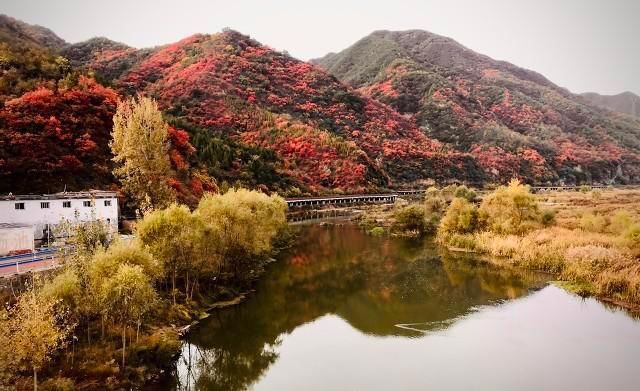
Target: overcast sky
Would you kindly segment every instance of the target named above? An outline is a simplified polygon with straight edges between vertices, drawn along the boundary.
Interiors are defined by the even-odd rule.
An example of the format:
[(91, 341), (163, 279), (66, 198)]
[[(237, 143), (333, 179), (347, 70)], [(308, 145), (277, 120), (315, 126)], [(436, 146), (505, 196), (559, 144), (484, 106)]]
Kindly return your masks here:
[(613, 95), (627, 90), (640, 94), (640, 0), (387, 0), (322, 0), (318, 1), (290, 0), (100, 0), (0, 0), (0, 12), (28, 22), (50, 28), (67, 41), (76, 42), (96, 36), (103, 36), (137, 47), (148, 47), (173, 42), (194, 33), (215, 33), (227, 26), (249, 35), (267, 45), (305, 60), (343, 49), (375, 30), (384, 29), (393, 30), (422, 29), (450, 37), (478, 52), (540, 72), (556, 83), (575, 92), (593, 91)]

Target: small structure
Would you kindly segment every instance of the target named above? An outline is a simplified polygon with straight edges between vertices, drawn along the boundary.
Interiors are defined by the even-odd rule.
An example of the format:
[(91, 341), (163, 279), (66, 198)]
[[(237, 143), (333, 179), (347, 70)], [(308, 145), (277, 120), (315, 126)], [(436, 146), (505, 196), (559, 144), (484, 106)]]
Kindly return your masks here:
[(23, 251), (27, 250), (33, 253), (34, 247), (34, 229), (32, 225), (24, 224), (0, 223), (0, 257), (15, 252)]
[(57, 225), (64, 220), (72, 222), (81, 221), (102, 220), (115, 232), (118, 227), (118, 201), (116, 192), (108, 191), (89, 191), (85, 192), (69, 192), (41, 195), (9, 195), (0, 197), (0, 223), (26, 225), (30, 226), (33, 232), (33, 238), (37, 240), (42, 239), (46, 240), (48, 236)]

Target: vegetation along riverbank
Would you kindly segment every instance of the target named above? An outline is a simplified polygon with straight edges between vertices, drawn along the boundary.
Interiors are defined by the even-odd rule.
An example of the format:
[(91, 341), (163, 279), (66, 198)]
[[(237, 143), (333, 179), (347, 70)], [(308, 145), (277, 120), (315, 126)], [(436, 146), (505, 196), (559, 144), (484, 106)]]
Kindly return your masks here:
[(66, 259), (63, 269), (51, 276), (35, 279), (0, 318), (0, 359), (3, 384), (21, 389), (31, 388), (32, 379), (43, 378), (42, 389), (71, 389), (75, 386), (121, 389), (156, 381), (167, 370), (179, 348), (178, 330), (202, 316), (215, 302), (234, 299), (249, 288), (273, 253), (275, 238), (286, 229), (284, 201), (279, 197), (241, 189), (204, 197), (194, 211), (177, 204), (149, 213), (137, 223), (135, 240), (109, 238), (106, 227), (98, 221), (70, 226), (74, 233), (72, 240), (78, 251)]
[(582, 295), (591, 295), (638, 311), (640, 305), (640, 190), (623, 190), (617, 189), (595, 190), (585, 187), (579, 191), (532, 194), (527, 186), (514, 180), (507, 186), (502, 186), (481, 198), (464, 186), (450, 186), (442, 189), (430, 188), (422, 203), (399, 205), (392, 209), (359, 217), (359, 222), (373, 235), (387, 231), (393, 234), (414, 235), (436, 234), (436, 241), (452, 250), (480, 253), (487, 262), (502, 266), (516, 266), (555, 274), (563, 287)]
[(267, 263), (288, 238), (285, 214), (287, 204), (280, 196), (238, 188), (229, 189), (223, 193), (206, 193), (192, 209), (180, 203), (169, 179), (173, 172), (167, 156), (169, 129), (153, 99), (139, 98), (120, 102), (114, 122), (112, 149), (117, 163), (114, 173), (123, 184), (123, 189), (137, 209), (133, 239), (126, 240), (111, 233), (105, 222), (96, 219), (88, 222), (64, 222), (56, 228), (56, 237), (69, 238), (66, 243), (75, 250), (69, 255), (61, 255), (63, 267), (48, 274), (38, 274), (21, 289), (7, 295), (8, 300), (0, 311), (0, 389), (37, 389), (40, 381), (40, 389), (130, 389), (156, 383), (170, 371), (180, 347), (179, 332), (219, 303), (233, 304), (248, 291)]

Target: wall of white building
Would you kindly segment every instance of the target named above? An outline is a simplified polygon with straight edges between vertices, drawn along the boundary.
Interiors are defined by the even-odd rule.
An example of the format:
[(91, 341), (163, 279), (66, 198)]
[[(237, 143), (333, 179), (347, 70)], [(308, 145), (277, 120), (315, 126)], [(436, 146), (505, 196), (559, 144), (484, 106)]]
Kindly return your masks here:
[(32, 226), (21, 226), (19, 227), (0, 227), (0, 256), (5, 255), (14, 250), (27, 250), (25, 249), (34, 250), (34, 234)]
[[(111, 198), (68, 198), (21, 200), (0, 200), (0, 223), (28, 224), (33, 226), (35, 239), (42, 239), (48, 224), (53, 228), (63, 220), (67, 220), (72, 223), (76, 221), (87, 221), (98, 219), (107, 222), (113, 231), (117, 233), (118, 225), (118, 201), (115, 196)], [(16, 203), (24, 203), (24, 209), (16, 209)], [(64, 207), (64, 202), (70, 202), (70, 207)], [(85, 206), (85, 202), (93, 202), (92, 206)], [(48, 203), (48, 208), (43, 208), (42, 203)]]

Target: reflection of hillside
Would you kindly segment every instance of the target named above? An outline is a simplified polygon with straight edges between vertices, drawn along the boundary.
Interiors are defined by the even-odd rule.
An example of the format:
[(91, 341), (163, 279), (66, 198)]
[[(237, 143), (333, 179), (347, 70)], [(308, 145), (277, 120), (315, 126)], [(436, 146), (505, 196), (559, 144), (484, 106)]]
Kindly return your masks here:
[(243, 389), (256, 380), (278, 358), (274, 348), (279, 343), (279, 337), (314, 319), (329, 313), (337, 314), (361, 332), (373, 335), (417, 336), (421, 333), (396, 325), (417, 323), (442, 327), (451, 320), (467, 313), (473, 307), (523, 295), (532, 286), (540, 282), (535, 276), (494, 269), (445, 254), (439, 254), (433, 246), (392, 238), (369, 238), (353, 226), (333, 227), (309, 226), (303, 231), (299, 244), (274, 265), (258, 286), (256, 294), (240, 306), (216, 312), (196, 330), (190, 341), (202, 352), (198, 357), (198, 389)]

